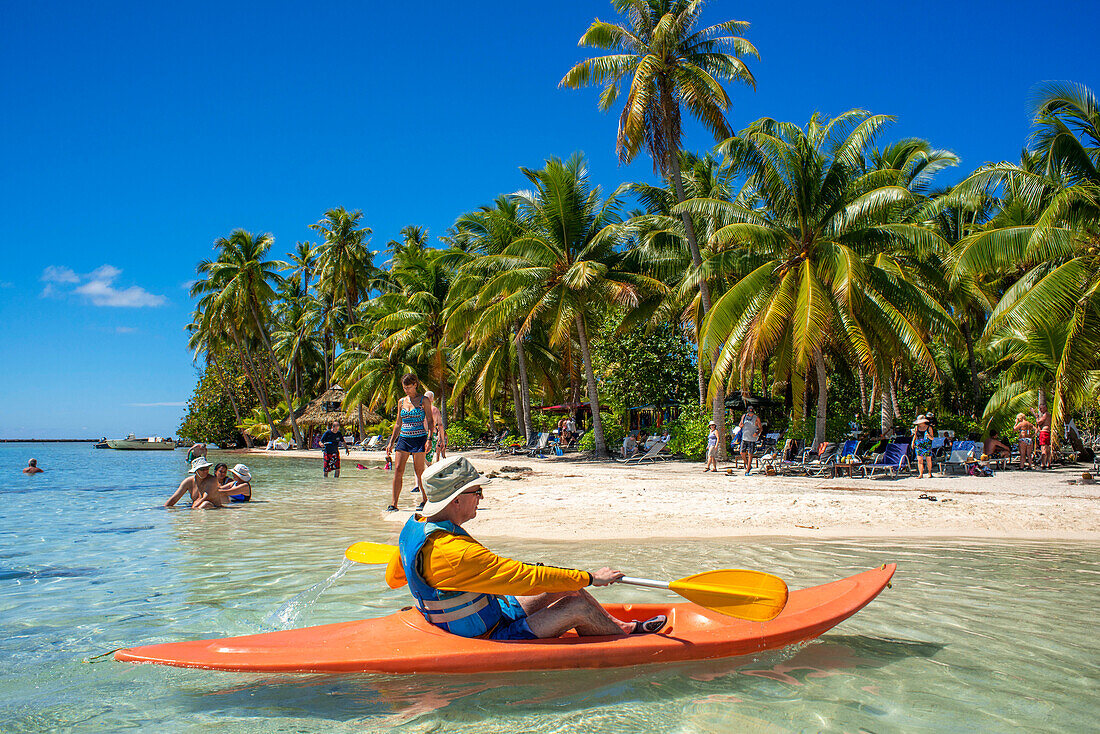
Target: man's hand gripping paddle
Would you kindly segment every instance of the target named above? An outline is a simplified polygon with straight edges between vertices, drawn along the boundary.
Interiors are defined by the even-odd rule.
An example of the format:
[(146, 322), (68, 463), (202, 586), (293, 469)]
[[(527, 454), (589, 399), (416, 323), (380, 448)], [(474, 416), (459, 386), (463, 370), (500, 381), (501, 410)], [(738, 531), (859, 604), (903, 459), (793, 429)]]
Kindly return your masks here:
[[(728, 616), (751, 621), (769, 621), (780, 613), (787, 602), (788, 590), (784, 581), (778, 577), (764, 572), (749, 570), (724, 569), (700, 573), (670, 582), (624, 577), (619, 582), (649, 588), (668, 589), (702, 607)], [(348, 548), (344, 556), (350, 561), (367, 564), (387, 564), (386, 581), (391, 588), (398, 588), (406, 583), (396, 546), (359, 541)]]

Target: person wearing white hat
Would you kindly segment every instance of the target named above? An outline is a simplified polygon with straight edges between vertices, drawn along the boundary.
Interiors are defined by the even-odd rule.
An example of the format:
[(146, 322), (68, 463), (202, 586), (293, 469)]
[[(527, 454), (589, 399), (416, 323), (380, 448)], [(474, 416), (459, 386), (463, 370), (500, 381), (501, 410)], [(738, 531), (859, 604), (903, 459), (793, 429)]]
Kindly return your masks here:
[(188, 476), (181, 483), (176, 491), (165, 503), (165, 507), (172, 507), (186, 494), (190, 495), (193, 509), (205, 509), (223, 506), (224, 502), (218, 489), (216, 480), (209, 469), (213, 466), (205, 457), (199, 456), (192, 461)]
[(593, 572), (529, 564), (495, 555), (471, 537), (461, 526), (476, 516), (484, 486), (489, 484), (463, 456), (453, 456), (431, 465), (423, 474), (425, 501), (422, 513), (412, 515), (401, 530), (398, 551), (387, 570), (387, 579), (405, 578), (424, 619), (443, 630), (461, 636), (497, 640), (526, 640), (557, 637), (573, 628), (580, 635), (610, 635), (658, 632), (668, 621), (662, 614), (645, 621), (621, 621), (610, 615), (584, 588), (610, 585), (623, 577), (622, 572), (605, 567)]
[(226, 494), (231, 502), (249, 502), (252, 496), (251, 479), (250, 469), (245, 464), (237, 464), (233, 468), (228, 470), (229, 474), (234, 477), (235, 481)]
[(717, 459), (718, 452), (719, 434), (716, 422), (711, 420), (708, 427), (707, 450), (707, 458), (704, 473), (711, 470), (718, 472)]

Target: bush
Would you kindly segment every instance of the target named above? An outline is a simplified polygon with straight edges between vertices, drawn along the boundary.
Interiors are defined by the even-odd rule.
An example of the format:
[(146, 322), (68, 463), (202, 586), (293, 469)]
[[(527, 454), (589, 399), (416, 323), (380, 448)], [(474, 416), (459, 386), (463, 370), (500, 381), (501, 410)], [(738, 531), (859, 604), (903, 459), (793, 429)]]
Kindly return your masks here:
[(689, 460), (705, 460), (709, 430), (710, 414), (697, 405), (690, 408), (685, 407), (679, 418), (667, 424), (671, 437), (669, 444), (669, 450), (682, 455)]
[(471, 434), (460, 425), (452, 423), (448, 427), (446, 431), (448, 449), (453, 449), (458, 451), (467, 450), (473, 441)]
[[(626, 430), (609, 416), (601, 413), (601, 416), (605, 439), (609, 452), (614, 454), (621, 452), (622, 443), (626, 435)], [(588, 429), (581, 438), (578, 445), (580, 451), (595, 451), (594, 431)]]

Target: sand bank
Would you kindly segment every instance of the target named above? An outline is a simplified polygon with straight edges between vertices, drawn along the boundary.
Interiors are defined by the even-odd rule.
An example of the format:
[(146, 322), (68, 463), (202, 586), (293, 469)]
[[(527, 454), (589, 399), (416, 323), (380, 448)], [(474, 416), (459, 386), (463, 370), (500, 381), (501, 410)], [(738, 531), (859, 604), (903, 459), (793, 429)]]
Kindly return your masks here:
[[(567, 457), (548, 459), (505, 457), (474, 451), (465, 454), (484, 473), (498, 473), (469, 528), (476, 536), (539, 539), (593, 539), (709, 537), (764, 535), (823, 537), (969, 537), (1100, 540), (1100, 485), (1069, 484), (1089, 467), (1080, 464), (1051, 471), (1004, 471), (991, 478), (964, 476), (888, 479), (768, 477), (755, 470), (753, 475), (702, 473), (702, 463), (671, 461), (636, 466), (602, 462), (578, 462)], [(345, 466), (384, 460), (383, 452), (354, 451), (343, 458)], [(320, 451), (253, 452), (309, 460), (320, 463)], [(406, 513), (379, 513), (396, 524), (404, 521)], [(406, 492), (402, 497), (402, 509), (411, 510), (416, 500)], [(413, 477), (410, 465), (404, 486), (411, 488)], [(518, 467), (525, 471), (500, 471), (506, 467)], [(936, 500), (920, 499), (921, 494), (933, 496)]]

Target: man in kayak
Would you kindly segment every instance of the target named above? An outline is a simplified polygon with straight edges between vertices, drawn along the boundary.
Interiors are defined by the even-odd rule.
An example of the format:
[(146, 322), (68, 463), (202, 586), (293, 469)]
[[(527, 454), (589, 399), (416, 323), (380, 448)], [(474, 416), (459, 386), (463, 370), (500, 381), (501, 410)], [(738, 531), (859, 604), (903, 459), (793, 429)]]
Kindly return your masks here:
[(620, 621), (608, 613), (583, 587), (609, 585), (624, 577), (620, 571), (606, 568), (591, 572), (529, 564), (497, 556), (468, 535), (461, 525), (476, 516), (484, 485), (489, 484), (463, 456), (454, 456), (435, 463), (423, 474), (425, 503), (420, 515), (412, 515), (400, 533), (399, 550), (386, 573), (389, 579), (403, 574), (421, 612), (430, 623), (459, 636), (498, 640), (526, 640), (557, 637), (573, 628), (580, 635), (614, 635), (658, 632), (668, 620), (662, 614), (645, 621)]

